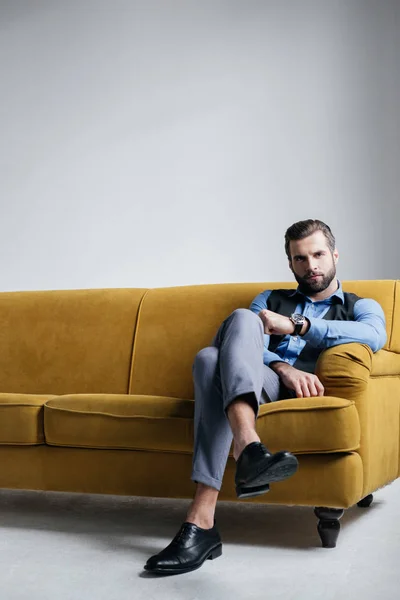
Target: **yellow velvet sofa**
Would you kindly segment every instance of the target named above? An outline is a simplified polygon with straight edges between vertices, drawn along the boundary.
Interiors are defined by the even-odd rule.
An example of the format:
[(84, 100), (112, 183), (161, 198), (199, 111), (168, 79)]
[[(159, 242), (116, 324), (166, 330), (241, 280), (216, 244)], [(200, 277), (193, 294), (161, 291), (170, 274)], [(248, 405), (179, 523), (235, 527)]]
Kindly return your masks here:
[[(194, 484), (190, 481), (194, 404), (193, 397), (192, 364), (197, 351), (210, 343), (222, 320), (237, 307), (247, 307), (260, 290), (294, 287), (293, 283), (261, 283), (208, 285), (150, 289), (107, 289), (0, 293), (0, 487), (9, 488), (185, 498), (193, 496)], [(297, 455), (300, 467), (295, 476), (271, 487), (269, 494), (246, 501), (315, 507), (323, 546), (335, 546), (342, 510), (356, 504), (368, 506), (373, 491), (396, 479), (400, 473), (400, 281), (344, 281), (344, 290), (376, 299), (384, 309), (387, 322), (387, 342), (383, 350), (373, 355), (369, 347), (355, 343), (337, 346), (322, 353), (316, 370), (325, 387), (325, 396), (311, 399), (291, 399), (261, 406), (258, 422), (259, 435), (271, 450), (288, 449)], [(234, 481), (235, 465), (232, 456), (229, 460), (220, 499), (236, 500)]]

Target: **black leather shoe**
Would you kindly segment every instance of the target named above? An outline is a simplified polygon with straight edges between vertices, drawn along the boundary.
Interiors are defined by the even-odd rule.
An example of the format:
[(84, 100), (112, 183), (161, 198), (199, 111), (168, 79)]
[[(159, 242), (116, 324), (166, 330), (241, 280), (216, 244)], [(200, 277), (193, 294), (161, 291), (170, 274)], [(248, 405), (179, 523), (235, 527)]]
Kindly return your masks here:
[(298, 460), (294, 455), (286, 451), (280, 451), (272, 455), (263, 444), (259, 442), (253, 442), (245, 447), (238, 459), (236, 467), (236, 473), (235, 477), (236, 491), (238, 498), (242, 498), (253, 497), (268, 492), (270, 483), (283, 480), (293, 475), (298, 470)]
[(168, 575), (185, 573), (199, 568), (207, 559), (214, 559), (222, 555), (222, 544), (221, 539), (215, 525), (210, 529), (203, 529), (189, 522), (185, 522), (170, 544), (166, 548), (156, 555), (149, 558), (144, 568), (153, 573), (164, 575)]

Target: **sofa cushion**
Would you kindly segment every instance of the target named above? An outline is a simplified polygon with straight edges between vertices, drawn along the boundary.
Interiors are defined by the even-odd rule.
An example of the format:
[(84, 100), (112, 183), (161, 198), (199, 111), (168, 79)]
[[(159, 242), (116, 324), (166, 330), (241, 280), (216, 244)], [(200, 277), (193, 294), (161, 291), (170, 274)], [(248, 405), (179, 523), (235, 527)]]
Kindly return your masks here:
[(45, 402), (54, 397), (49, 395), (14, 394), (0, 393), (0, 445), (35, 445), (44, 443), (43, 414), (43, 406)]
[[(115, 395), (94, 395), (84, 394), (57, 397), (46, 402), (44, 410), (44, 423), (46, 443), (58, 446), (101, 448), (112, 448), (191, 453), (193, 448), (193, 425), (194, 401), (167, 397)], [(273, 450), (285, 448), (297, 453), (312, 453), (350, 451), (359, 447), (360, 431), (357, 412), (353, 403), (344, 399), (330, 397), (286, 400), (261, 406), (257, 426), (261, 439)]]
[(163, 397), (118, 395), (112, 394), (80, 394), (64, 396), (49, 400), (45, 405), (44, 416), (46, 443), (51, 445), (79, 447), (160, 450), (183, 452), (190, 452), (192, 448), (194, 401)]
[(4, 392), (53, 395), (76, 393), (127, 393), (131, 366), (132, 349), (139, 305), (146, 290), (140, 289), (93, 289), (89, 290), (67, 290), (16, 292), (4, 292), (0, 294), (0, 389)]

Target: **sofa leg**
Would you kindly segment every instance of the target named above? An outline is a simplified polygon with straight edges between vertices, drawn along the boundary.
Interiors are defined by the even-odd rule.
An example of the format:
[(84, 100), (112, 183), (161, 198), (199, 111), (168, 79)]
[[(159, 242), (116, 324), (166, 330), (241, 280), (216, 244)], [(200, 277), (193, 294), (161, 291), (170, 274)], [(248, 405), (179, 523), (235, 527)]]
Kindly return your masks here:
[(370, 494), (368, 495), (357, 503), (357, 506), (364, 508), (369, 507), (373, 501), (373, 496), (374, 495)]
[(318, 525), (318, 532), (322, 542), (322, 546), (325, 548), (335, 548), (340, 529), (339, 519), (344, 515), (344, 509), (336, 509), (325, 507), (315, 507), (314, 512), (319, 520)]

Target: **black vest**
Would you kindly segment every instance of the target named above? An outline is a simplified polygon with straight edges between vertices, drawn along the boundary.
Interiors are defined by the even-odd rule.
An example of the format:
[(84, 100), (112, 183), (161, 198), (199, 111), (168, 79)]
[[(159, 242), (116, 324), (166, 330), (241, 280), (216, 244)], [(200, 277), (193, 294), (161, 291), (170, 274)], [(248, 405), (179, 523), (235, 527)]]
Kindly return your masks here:
[[(303, 296), (300, 294), (293, 294), (293, 290), (280, 289), (272, 291), (267, 300), (267, 308), (272, 311), (288, 317), (295, 312), (297, 306), (302, 300)], [(350, 321), (354, 320), (354, 305), (360, 299), (357, 295), (344, 292), (344, 304), (341, 303), (339, 298), (333, 296), (333, 303), (323, 318), (327, 320), (335, 320)], [(324, 348), (315, 348), (307, 343), (301, 352), (294, 364), (295, 368), (314, 374), (317, 360)], [(268, 349), (274, 353), (285, 336), (283, 335), (271, 335)]]

